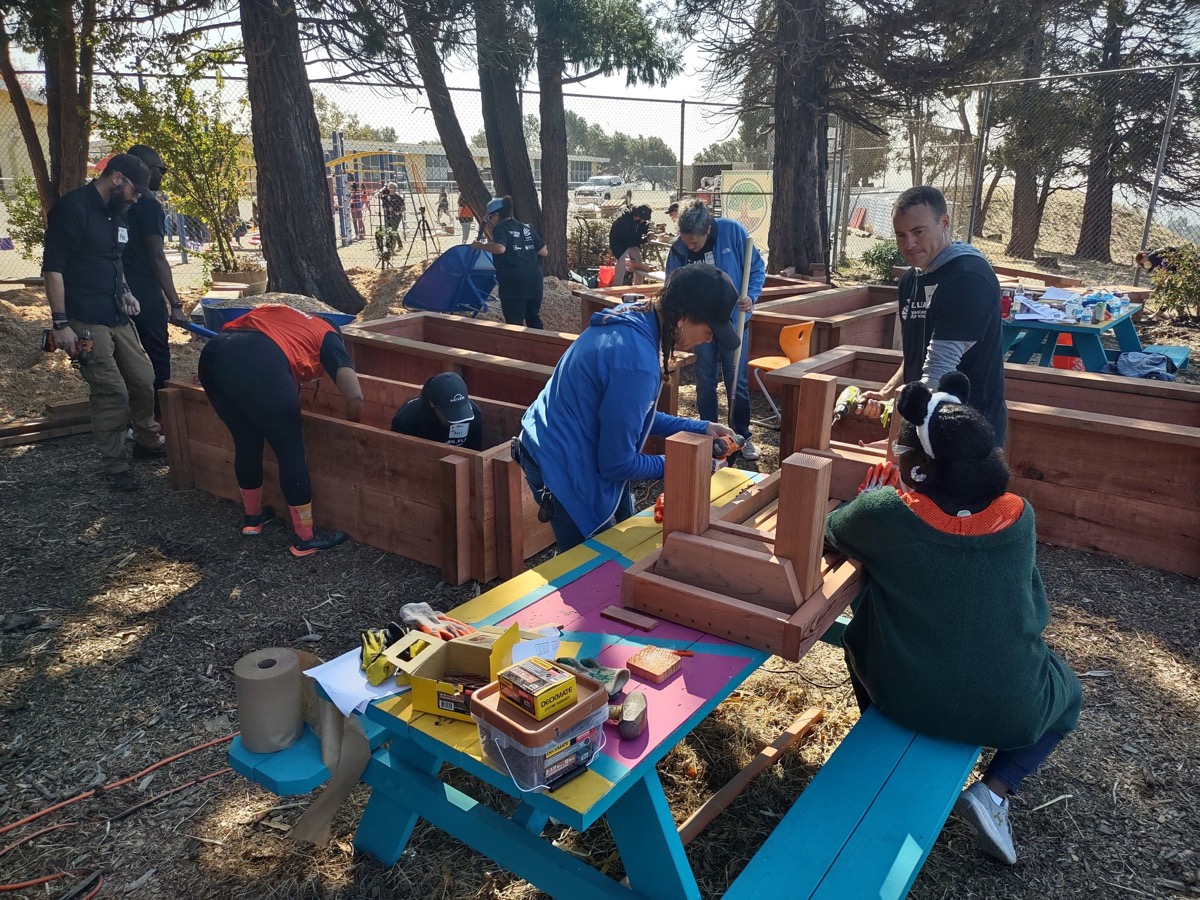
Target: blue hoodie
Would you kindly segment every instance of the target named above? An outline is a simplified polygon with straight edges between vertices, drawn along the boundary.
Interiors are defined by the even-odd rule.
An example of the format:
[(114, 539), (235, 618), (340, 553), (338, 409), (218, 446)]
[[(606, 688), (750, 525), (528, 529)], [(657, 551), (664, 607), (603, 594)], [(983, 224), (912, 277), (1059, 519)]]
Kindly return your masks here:
[(574, 341), (558, 363), (551, 378), (522, 418), (521, 445), (539, 465), (545, 484), (582, 534), (590, 537), (614, 515), (627, 481), (661, 479), (664, 474), (664, 457), (640, 452), (648, 435), (666, 436), (682, 431), (705, 433), (708, 422), (671, 416), (654, 409), (662, 385), (658, 319), (655, 312), (622, 306), (593, 314), (587, 329)]
[[(718, 217), (714, 219), (716, 238), (713, 254), (713, 264), (728, 275), (737, 290), (741, 290), (745, 244), (749, 234), (737, 220)], [(766, 274), (764, 262), (756, 246), (753, 251), (747, 295), (756, 302), (764, 286)], [(688, 264), (688, 247), (678, 238), (672, 246), (664, 269), (668, 276), (676, 269)], [(736, 324), (737, 310), (736, 305), (730, 319)], [(749, 311), (745, 318), (751, 317)]]

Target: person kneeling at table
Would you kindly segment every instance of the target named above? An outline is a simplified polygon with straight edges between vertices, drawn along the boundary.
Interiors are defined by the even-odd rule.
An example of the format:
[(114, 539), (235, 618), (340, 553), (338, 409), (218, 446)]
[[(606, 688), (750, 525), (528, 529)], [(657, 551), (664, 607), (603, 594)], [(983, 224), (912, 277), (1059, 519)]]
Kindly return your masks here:
[(315, 316), (280, 305), (264, 305), (228, 323), (219, 334), (205, 345), (199, 360), (198, 377), (216, 413), (230, 430), (235, 446), (234, 467), (244, 506), (242, 535), (258, 535), (275, 514), (269, 506), (262, 506), (263, 444), (268, 442), (278, 461), (280, 487), (289, 507), (294, 530), (290, 552), (300, 558), (344, 543), (347, 534), (314, 529), (310, 479), (303, 442), (299, 385), (328, 373), (346, 399), (347, 419), (358, 422), (364, 398), (341, 335), (333, 325)]
[(730, 320), (739, 293), (727, 276), (712, 265), (698, 264), (680, 268), (668, 281), (658, 298), (598, 312), (562, 357), (544, 388), (523, 417), (521, 434), (513, 443), (513, 457), (519, 462), (541, 511), (540, 518), (551, 523), (560, 552), (566, 550), (635, 513), (629, 482), (663, 479), (665, 457), (641, 452), (648, 435), (666, 436), (683, 431), (714, 436), (732, 436), (732, 430), (717, 423), (672, 416), (654, 409), (661, 387), (669, 377), (672, 354), (715, 340), (723, 350), (738, 346), (738, 337)]
[(1017, 859), (1009, 817), (1009, 796), (1041, 765), (1065, 735), (1077, 727), (1083, 692), (1074, 672), (1047, 646), (1042, 634), (1050, 615), (1037, 565), (1034, 511), (1025, 500), (1006, 492), (1009, 474), (989, 423), (967, 403), (970, 385), (965, 375), (953, 371), (942, 378), (937, 393), (918, 381), (903, 387), (896, 408), (904, 420), (894, 452), (897, 462), (873, 466), (854, 500), (829, 514), (826, 522), (825, 545), (863, 563), (863, 585), (844, 635), (845, 656), (859, 708), (870, 706), (902, 726), (935, 737), (997, 749), (981, 780), (962, 791), (954, 810), (972, 827), (984, 852), (1011, 864)]
[(461, 376), (452, 372), (443, 372), (428, 379), (422, 387), (421, 395), (409, 401), (396, 412), (391, 424), (391, 431), (473, 450), (482, 450), (482, 414), (479, 407), (468, 395), (467, 387)]

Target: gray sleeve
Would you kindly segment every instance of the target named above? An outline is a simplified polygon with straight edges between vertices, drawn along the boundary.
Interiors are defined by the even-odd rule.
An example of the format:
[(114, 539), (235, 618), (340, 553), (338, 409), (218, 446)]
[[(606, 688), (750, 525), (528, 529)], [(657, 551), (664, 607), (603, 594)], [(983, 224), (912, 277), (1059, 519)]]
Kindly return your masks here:
[(933, 339), (930, 343), (922, 369), (921, 381), (932, 390), (936, 390), (941, 378), (947, 373), (956, 369), (963, 356), (976, 342)]

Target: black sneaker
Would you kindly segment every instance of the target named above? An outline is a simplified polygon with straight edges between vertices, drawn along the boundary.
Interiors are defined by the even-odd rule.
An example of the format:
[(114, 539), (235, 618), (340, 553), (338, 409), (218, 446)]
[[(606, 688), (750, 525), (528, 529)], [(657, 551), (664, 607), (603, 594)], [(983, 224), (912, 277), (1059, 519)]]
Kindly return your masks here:
[(261, 534), (264, 527), (267, 523), (275, 518), (275, 514), (273, 510), (270, 506), (264, 506), (259, 514), (255, 516), (248, 515), (244, 515), (241, 533), (244, 536), (256, 536)]
[(120, 472), (111, 474), (108, 477), (109, 487), (113, 490), (123, 492), (133, 492), (139, 490), (140, 486), (129, 471)]
[(293, 534), (290, 549), (292, 555), (299, 558), (313, 555), (319, 551), (333, 548), (347, 540), (347, 534), (343, 532), (330, 532), (319, 529), (314, 529), (313, 537), (308, 540), (303, 540)]
[(156, 447), (146, 447), (139, 444), (135, 444), (132, 450), (132, 456), (134, 459), (147, 460), (164, 460), (167, 456), (167, 452), (165, 442), (160, 442)]

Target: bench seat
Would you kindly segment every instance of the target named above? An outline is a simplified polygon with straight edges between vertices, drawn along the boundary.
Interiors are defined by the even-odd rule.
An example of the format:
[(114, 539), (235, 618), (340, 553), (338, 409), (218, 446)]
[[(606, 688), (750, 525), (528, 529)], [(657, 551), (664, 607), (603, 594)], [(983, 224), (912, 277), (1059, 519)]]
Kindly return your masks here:
[[(253, 753), (245, 748), (239, 735), (232, 740), (228, 755), (229, 764), (236, 772), (279, 796), (290, 796), (308, 793), (327, 781), (331, 774), (322, 761), (320, 741), (306, 723), (300, 739), (284, 750), (267, 754)], [(372, 751), (385, 743), (386, 734), (383, 728), (360, 715), (359, 720)]]
[(869, 708), (806, 788), (724, 896), (728, 900), (776, 899), (785, 884), (790, 897), (850, 900), (867, 897), (893, 900), (906, 896), (980, 754), (980, 748), (924, 736), (893, 723)]
[(1190, 348), (1183, 345), (1152, 345), (1144, 347), (1144, 352), (1157, 353), (1167, 357), (1174, 363), (1177, 371), (1182, 371), (1186, 369), (1188, 365), (1190, 353)]

